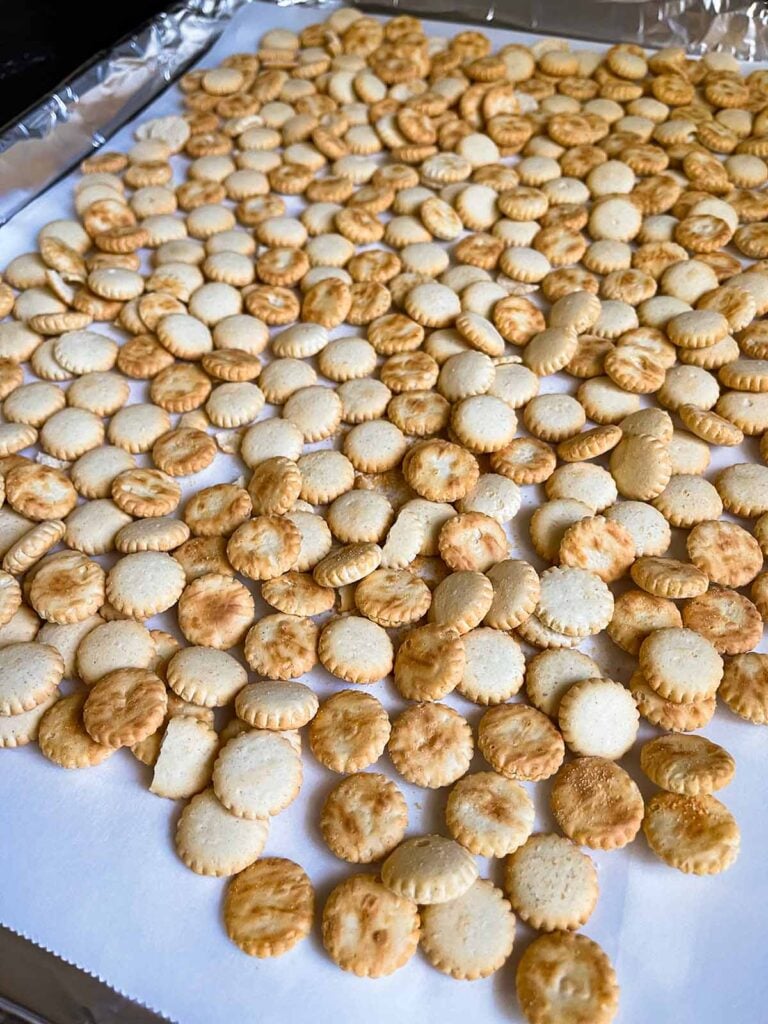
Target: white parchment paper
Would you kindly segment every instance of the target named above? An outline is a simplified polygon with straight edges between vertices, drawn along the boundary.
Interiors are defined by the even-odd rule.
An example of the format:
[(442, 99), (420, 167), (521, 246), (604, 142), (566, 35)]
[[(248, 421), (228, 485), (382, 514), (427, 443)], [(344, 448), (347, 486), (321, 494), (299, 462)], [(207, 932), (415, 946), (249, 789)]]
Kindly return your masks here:
[[(335, 859), (322, 842), (317, 825), (322, 800), (340, 777), (322, 768), (306, 752), (304, 786), (294, 805), (273, 820), (265, 854), (291, 857), (306, 868), (317, 890), (317, 917), (312, 936), (275, 962), (250, 959), (229, 942), (220, 919), (226, 880), (197, 877), (178, 860), (171, 840), (181, 806), (148, 793), (151, 772), (123, 750), (97, 768), (68, 772), (48, 763), (33, 746), (0, 752), (0, 922), (180, 1024), (334, 1024), (357, 1021), (374, 1024), (420, 1019), (448, 1024), (520, 1022), (513, 988), (516, 963), (532, 932), (519, 924), (514, 955), (496, 975), (478, 982), (456, 982), (436, 972), (420, 954), (392, 977), (372, 982), (341, 972), (324, 953), (319, 936), (320, 909), (331, 887), (356, 869)], [(595, 855), (602, 893), (595, 913), (583, 931), (601, 943), (616, 966), (622, 990), (619, 1022), (630, 1024), (752, 1024), (766, 1019), (768, 977), (765, 950), (768, 885), (764, 862), (768, 841), (768, 817), (765, 812), (766, 730), (746, 724), (722, 707), (704, 733), (730, 750), (737, 759), (737, 778), (720, 795), (742, 828), (742, 855), (723, 876), (700, 879), (671, 870), (651, 854), (641, 836), (625, 850)], [(255, 3), (242, 10), (202, 64), (214, 65), (229, 53), (254, 50), (262, 32), (282, 25), (299, 30), (323, 12)], [(0, 265), (32, 247), (37, 232), (48, 220), (72, 214), (71, 181), (65, 179), (0, 230)], [(427, 791), (405, 784), (384, 756), (374, 769), (393, 776), (409, 799), (410, 834), (442, 829), (446, 791)], [(510, 526), (511, 552), (543, 568), (528, 544), (528, 521), (540, 494), (525, 487), (523, 508)], [(605, 674), (627, 682), (633, 666), (605, 637), (582, 647), (597, 659)], [(193, 488), (235, 479), (244, 468), (234, 459), (220, 454), (211, 468), (194, 478)], [(707, 476), (726, 463), (758, 459), (756, 442), (748, 441), (741, 451), (717, 452)], [(538, 803), (537, 830), (554, 827), (547, 808), (548, 783), (528, 786)], [(404, 706), (390, 681), (370, 688), (393, 713)], [(180, 109), (173, 88), (142, 114), (142, 119)], [(319, 669), (308, 679), (323, 699), (341, 685)], [(532, 41), (532, 36), (487, 28), (494, 44)], [(483, 711), (457, 696), (447, 699), (475, 725)], [(546, 378), (541, 391), (576, 390), (572, 378)], [(458, 23), (430, 23), (429, 34), (450, 36), (463, 28)], [(502, 863), (479, 860), (482, 875), (500, 881)], [(634, 751), (624, 761), (647, 795)], [(132, 130), (124, 129), (109, 147), (128, 147)], [(173, 629), (171, 616), (161, 616), (155, 624)], [(136, 385), (132, 402), (144, 395), (143, 385)], [(472, 770), (484, 767), (478, 755)]]

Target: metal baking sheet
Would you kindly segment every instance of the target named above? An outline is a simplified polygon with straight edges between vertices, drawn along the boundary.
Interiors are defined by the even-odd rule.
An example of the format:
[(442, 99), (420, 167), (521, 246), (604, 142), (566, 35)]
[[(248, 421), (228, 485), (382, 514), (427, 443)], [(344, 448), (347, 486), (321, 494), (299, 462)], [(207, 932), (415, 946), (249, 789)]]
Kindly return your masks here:
[[(56, 849), (55, 863), (46, 853), (40, 857), (48, 887), (23, 872), (16, 879), (36, 917), (35, 937), (67, 955), (93, 927), (93, 955), (79, 960), (114, 984), (172, 1014), (180, 1023), (251, 1019), (219, 1002), (205, 1003), (217, 987), (247, 1001), (262, 1023), (280, 1020), (327, 1022), (360, 1018), (376, 1022), (407, 1015), (409, 1005), (430, 1006), (445, 1020), (458, 1021), (475, 1011), (483, 1020), (515, 1020), (512, 964), (496, 979), (461, 987), (416, 963), (410, 973), (373, 986), (342, 975), (332, 964), (316, 963), (317, 935), (307, 944), (314, 975), (302, 974), (303, 960), (263, 966), (249, 963), (217, 933), (220, 886), (190, 875), (162, 846), (168, 832), (169, 805), (148, 794), (136, 776), (142, 769), (124, 759), (77, 780), (42, 761), (33, 749), (15, 753), (0, 784), (7, 866), (13, 849), (13, 823), (23, 821), (30, 863), (35, 863), (41, 839)], [(640, 848), (623, 858), (600, 857), (605, 896), (589, 932), (606, 944), (628, 989), (647, 981), (642, 1015), (637, 991), (621, 1021), (668, 1020), (672, 1004), (679, 1024), (723, 1021), (727, 1004), (735, 1024), (761, 1018), (755, 1010), (768, 1000), (765, 978), (754, 972), (760, 902), (743, 894), (761, 892), (756, 857), (746, 857), (724, 878), (703, 881), (660, 870)], [(66, 130), (76, 112), (88, 152), (149, 102), (149, 91), (134, 95), (126, 86), (131, 80), (150, 90), (142, 68), (147, 59), (136, 43), (122, 43), (124, 90), (109, 82), (121, 64), (105, 56), (104, 79), (93, 86), (122, 101), (103, 122), (85, 116), (88, 88), (78, 102), (60, 89), (38, 125), (41, 142), (49, 142), (51, 181), (62, 176), (80, 157), (64, 145), (57, 163), (59, 126)], [(141, 1008), (109, 994), (103, 1004), (90, 986), (91, 976), (62, 978), (67, 964), (26, 942), (34, 982), (25, 991), (31, 1010), (54, 1024), (78, 1021), (143, 1023)], [(767, 841), (765, 817), (755, 816), (754, 788), (764, 756), (764, 742), (754, 729), (729, 719), (712, 735), (740, 753), (740, 776), (727, 798), (745, 829), (745, 848), (761, 850)], [(167, 38), (188, 56), (170, 73), (175, 54), (160, 49), (151, 57), (161, 88), (212, 45), (243, 3), (222, 3), (174, 7), (181, 16)], [(275, 851), (299, 856), (296, 832), (317, 809), (317, 794), (275, 824)], [(47, 196), (3, 229), (6, 258), (32, 243)], [(700, 996), (705, 961), (727, 962), (710, 1016)], [(195, 46), (174, 34), (193, 17), (209, 19)], [(20, 940), (15, 936), (0, 943), (0, 959), (16, 968)], [(191, 970), (196, 944), (213, 953), (208, 969)], [(474, 19), (498, 27), (503, 21), (482, 5), (473, 5)], [(0, 193), (5, 189), (10, 147), (0, 154)], [(63, 208), (66, 182), (51, 192), (51, 209)], [(22, 206), (46, 188), (41, 180), (27, 188)], [(533, 31), (569, 34), (563, 25), (548, 27), (537, 20)], [(124, 917), (112, 917), (110, 894), (118, 894)], [(671, 908), (648, 925), (648, 905)], [(80, 879), (83, 863), (95, 863), (86, 887)], [(0, 920), (12, 894), (0, 888)], [(20, 142), (34, 143), (29, 117)], [(286, 24), (287, 11), (275, 11), (275, 23)], [(691, 997), (678, 1005), (678, 996), (690, 984)], [(645, 945), (650, 927), (654, 929), (653, 951)], [(457, 30), (449, 24), (432, 26), (435, 32)], [(306, 999), (312, 984), (323, 999)], [(128, 816), (127, 829), (115, 811), (119, 808)], [(148, 956), (151, 970), (139, 961), (139, 953)], [(450, 16), (470, 21), (460, 8)], [(24, 808), (16, 798), (27, 786)], [(80, 898), (87, 887), (93, 906)], [(68, 893), (80, 894), (67, 908)], [(608, 655), (598, 658), (612, 671)], [(417, 9), (393, 4), (398, 12)], [(741, 901), (734, 913), (733, 892)], [(66, 1007), (70, 1017), (54, 1016)], [(108, 854), (117, 848), (117, 864)]]
[(166, 1019), (123, 997), (103, 982), (4, 927), (0, 927), (0, 1024), (83, 1024), (87, 1021), (91, 1024), (165, 1024)]

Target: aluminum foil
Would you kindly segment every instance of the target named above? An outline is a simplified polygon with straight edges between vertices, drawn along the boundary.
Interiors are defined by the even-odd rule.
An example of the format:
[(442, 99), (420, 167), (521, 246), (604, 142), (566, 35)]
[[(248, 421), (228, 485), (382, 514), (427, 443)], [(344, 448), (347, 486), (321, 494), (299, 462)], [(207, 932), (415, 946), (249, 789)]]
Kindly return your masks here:
[(99, 54), (16, 121), (0, 131), (0, 226), (97, 147), (99, 147), (215, 43), (236, 10), (248, 0), (186, 0), (167, 9), (110, 49)]
[(359, 4), (384, 11), (396, 9), (430, 18), (460, 18), (480, 22), (493, 22), (496, 26), (608, 42), (632, 41), (647, 48), (684, 47), (691, 55), (700, 55), (717, 49), (733, 53), (740, 61), (768, 61), (768, 2), (764, 0), (577, 0), (573, 3), (531, 0), (454, 0), (451, 10), (436, 11), (432, 0), (380, 0), (376, 5)]
[[(235, 12), (249, 0), (187, 0), (173, 5), (107, 51), (100, 54), (12, 124), (0, 130), (0, 226), (125, 124), (215, 42)], [(575, 4), (519, 0), (455, 0), (445, 17), (530, 31), (608, 41), (640, 41), (647, 47), (682, 46), (694, 54), (726, 49), (745, 62), (768, 60), (768, 4), (763, 0), (580, 0)], [(434, 0), (381, 0), (354, 4), (369, 11), (413, 13), (439, 19)], [(313, 0), (276, 0), (284, 6)], [(325, 7), (328, 3), (315, 0), (315, 5)]]

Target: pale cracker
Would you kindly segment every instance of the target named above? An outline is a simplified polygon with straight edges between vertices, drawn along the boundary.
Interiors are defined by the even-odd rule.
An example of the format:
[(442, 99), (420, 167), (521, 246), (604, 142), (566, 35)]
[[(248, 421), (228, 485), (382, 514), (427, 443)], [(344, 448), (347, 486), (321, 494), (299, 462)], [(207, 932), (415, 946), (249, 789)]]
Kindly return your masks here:
[(486, 977), (500, 969), (511, 952), (515, 934), (515, 918), (509, 903), (492, 883), (484, 879), (476, 879), (472, 886), (458, 897), (446, 903), (428, 906), (422, 910), (420, 945), (430, 963), (440, 971), (454, 978), (472, 980)]
[(190, 716), (174, 716), (167, 724), (155, 765), (150, 790), (155, 795), (176, 799), (190, 797), (204, 789), (209, 783), (219, 744), (219, 737), (215, 730), (206, 724)]
[(263, 850), (269, 830), (269, 818), (259, 818), (251, 820), (239, 818), (229, 813), (216, 798), (213, 790), (209, 788), (193, 797), (180, 816), (176, 829), (175, 840), (177, 852), (186, 865), (198, 874), (218, 876), (235, 874), (241, 871), (258, 858)]
[(298, 794), (302, 779), (301, 761), (289, 743), (276, 733), (252, 730), (229, 741), (218, 755), (213, 770), (213, 787), (217, 797), (230, 812), (248, 819), (261, 818), (278, 813), (292, 802)]
[(412, 899), (421, 905), (440, 904), (458, 898), (473, 884), (478, 874), (476, 863), (470, 854), (456, 842), (438, 835), (427, 835), (406, 840), (392, 852), (382, 865), (381, 875), (384, 885), (397, 895)]
[(598, 896), (598, 880), (596, 868), (591, 859), (569, 840), (554, 834), (535, 834), (508, 858), (505, 868), (504, 889), (515, 911), (527, 923), (538, 930), (551, 931), (563, 929), (574, 930), (583, 926), (594, 911)]

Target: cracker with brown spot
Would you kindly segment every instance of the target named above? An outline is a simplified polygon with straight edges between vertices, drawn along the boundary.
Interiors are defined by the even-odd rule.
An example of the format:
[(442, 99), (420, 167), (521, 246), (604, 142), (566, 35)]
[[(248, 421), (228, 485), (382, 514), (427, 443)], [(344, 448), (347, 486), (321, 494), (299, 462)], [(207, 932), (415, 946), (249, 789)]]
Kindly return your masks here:
[(4, 625), (12, 619), (21, 605), (22, 601), (22, 592), (18, 581), (7, 570), (0, 570), (0, 626)]
[(493, 586), (490, 580), (483, 574), (471, 571), (460, 571), (450, 575), (440, 582), (433, 592), (433, 599), (429, 614), (431, 621), (454, 629), (462, 635), (480, 624), (493, 603)]
[(244, 585), (230, 576), (212, 573), (203, 575), (188, 583), (179, 598), (177, 611), (179, 626), (185, 638), (192, 644), (226, 650), (240, 643), (254, 619), (254, 601), (250, 593)]
[(338, 587), (358, 582), (371, 574), (380, 565), (382, 553), (378, 545), (369, 543), (365, 544), (351, 544), (334, 550), (319, 562), (313, 569), (313, 577), (321, 586)]
[(86, 693), (74, 693), (57, 701), (46, 713), (40, 723), (38, 734), (38, 741), (41, 751), (46, 758), (62, 767), (71, 769), (92, 766), (100, 763), (114, 752), (114, 748), (95, 742), (85, 730), (82, 717), (83, 708), (86, 698)]
[(218, 536), (229, 536), (233, 531), (250, 517), (252, 509), (249, 495), (244, 489), (233, 484), (220, 484), (199, 490), (186, 504), (183, 514), (184, 520), (194, 535), (199, 537)]
[(644, 639), (657, 629), (682, 626), (683, 622), (680, 612), (675, 604), (670, 600), (652, 595), (640, 590), (633, 589), (624, 592), (615, 599), (613, 617), (605, 630), (613, 642), (628, 653), (637, 656)]
[(34, 576), (28, 575), (26, 581), (31, 583), (29, 590), (29, 601), (37, 613), (47, 621), (64, 624), (82, 621), (95, 613), (105, 601), (105, 574), (100, 565), (79, 552), (63, 551), (49, 556), (35, 566)]
[(487, 575), (493, 585), (493, 600), (491, 606), (484, 619), (484, 624), (496, 629), (507, 630), (514, 629), (527, 619), (535, 610), (540, 593), (540, 581), (535, 569), (528, 563), (521, 560), (510, 559), (499, 562), (489, 569)]
[(224, 906), (224, 922), (229, 937), (237, 946), (249, 955), (260, 958), (282, 956), (309, 934), (314, 916), (314, 891), (308, 876), (298, 864), (283, 858), (270, 857), (257, 860), (234, 878), (227, 889)]
[(403, 465), (403, 471), (408, 484), (421, 496), (432, 501), (454, 501), (465, 496), (476, 485), (479, 474), (478, 464), (474, 456), (451, 442), (436, 439), (419, 443), (411, 448)]
[(565, 748), (562, 736), (546, 715), (524, 704), (498, 704), (484, 713), (478, 728), (478, 747), (489, 764), (498, 772), (508, 778), (518, 780), (535, 781), (548, 778), (557, 772), (564, 758)]
[(505, 559), (508, 552), (508, 542), (503, 527), (492, 517), (479, 512), (465, 512), (448, 519), (440, 530), (439, 543), (440, 556), (453, 571), (469, 571), (486, 572), (496, 563)]
[(629, 531), (619, 523), (600, 516), (594, 516), (575, 523), (566, 530), (560, 545), (559, 556), (561, 565), (585, 569), (600, 577), (606, 584), (622, 577), (635, 559), (635, 544)]
[(740, 843), (740, 831), (736, 821), (724, 805), (710, 795), (690, 796), (660, 791), (652, 797), (647, 806), (643, 827), (649, 846), (666, 863), (682, 872), (703, 875), (717, 874), (729, 868), (738, 855)]
[(382, 704), (371, 695), (352, 690), (343, 690), (335, 694), (323, 703), (309, 726), (309, 741), (312, 752), (323, 765), (333, 771), (342, 772), (352, 772), (359, 771), (376, 762), (385, 749), (391, 730), (388, 714)]
[(706, 574), (712, 582), (728, 587), (740, 587), (750, 583), (763, 568), (763, 554), (758, 543), (752, 535), (736, 524), (718, 520), (697, 523), (689, 533), (686, 543), (688, 554), (693, 564)]
[(370, 863), (386, 856), (402, 841), (408, 822), (408, 811), (404, 797), (395, 784), (382, 775), (375, 773), (358, 773), (347, 777), (337, 784), (327, 797), (323, 806), (320, 819), (320, 830), (329, 849), (340, 859), (353, 863)]
[(722, 681), (718, 693), (729, 709), (740, 717), (756, 724), (768, 724), (768, 655), (759, 653), (748, 653), (735, 657), (727, 663)]
[(694, 565), (670, 558), (646, 556), (637, 559), (630, 570), (633, 581), (644, 591), (657, 596), (677, 599), (697, 597), (708, 589), (709, 581), (705, 573)]
[(453, 709), (438, 703), (421, 703), (409, 707), (394, 720), (388, 744), (388, 752), (397, 771), (408, 781), (427, 788), (438, 788), (451, 784), (467, 772), (473, 753), (473, 741), (471, 728), (465, 719)]
[(3, 570), (14, 575), (21, 575), (34, 565), (63, 538), (66, 531), (66, 525), (59, 520), (45, 520), (32, 527), (29, 531), (25, 533), (6, 550), (2, 562)]
[(167, 702), (165, 686), (159, 677), (147, 669), (117, 669), (105, 675), (90, 690), (83, 709), (83, 723), (87, 732), (95, 742), (110, 747), (131, 746), (155, 732), (165, 717)]
[(224, 537), (214, 536), (210, 537), (192, 537), (171, 553), (183, 568), (187, 584), (200, 576), (213, 573), (223, 575), (235, 576), (235, 571), (226, 557), (226, 541)]
[(335, 592), (330, 588), (322, 587), (316, 583), (310, 574), (292, 571), (262, 583), (261, 593), (264, 600), (279, 611), (289, 614), (314, 616), (331, 610), (335, 603)]
[(450, 693), (460, 680), (464, 669), (465, 659), (464, 642), (456, 631), (448, 627), (436, 624), (430, 624), (410, 631), (399, 648), (394, 662), (394, 680), (399, 691), (406, 699), (421, 701), (438, 700)]
[(516, 986), (518, 1001), (527, 1020), (532, 1024), (570, 1024), (577, 1021), (587, 1021), (591, 1024), (610, 1024), (618, 1010), (619, 990), (615, 972), (607, 956), (597, 944), (585, 935), (556, 931), (538, 938), (528, 946), (518, 965), (516, 976)]
[(613, 425), (607, 425), (594, 428), (576, 435), (560, 443), (557, 448), (557, 453), (560, 459), (566, 462), (578, 462), (598, 457), (613, 449), (621, 441), (622, 433), (620, 427)]
[(551, 810), (558, 824), (565, 834), (576, 843), (598, 849), (608, 850), (622, 847), (633, 840), (640, 828), (644, 812), (642, 796), (636, 784), (626, 772), (612, 761), (599, 757), (580, 757), (561, 768), (553, 783), (550, 800)]
[(446, 808), (446, 824), (452, 836), (472, 853), (480, 856), (501, 857), (513, 852), (525, 843), (532, 831), (534, 822), (534, 806), (526, 791), (519, 783), (493, 772), (485, 771), (467, 775), (456, 783), (449, 796)]
[(289, 519), (271, 515), (258, 517), (246, 521), (235, 530), (227, 545), (227, 555), (234, 568), (250, 579), (263, 580), (274, 578), (292, 569), (298, 558), (301, 546), (301, 532)]
[(181, 489), (178, 484), (162, 471), (155, 469), (136, 468), (124, 471), (114, 478), (111, 485), (111, 497), (118, 507), (129, 514), (140, 518), (169, 515), (177, 506), (181, 496)]
[(189, 427), (178, 427), (161, 435), (155, 442), (152, 448), (152, 458), (156, 466), (171, 477), (186, 476), (200, 472), (212, 463), (217, 453), (216, 441), (203, 431)]
[(640, 712), (650, 723), (673, 732), (690, 732), (703, 727), (711, 720), (715, 712), (716, 700), (715, 695), (687, 702), (676, 702), (662, 698), (657, 692), (650, 687), (639, 669), (630, 679), (630, 689)]
[(291, 509), (301, 493), (302, 481), (301, 472), (294, 461), (281, 456), (266, 459), (255, 467), (248, 488), (255, 515), (283, 515)]
[(244, 649), (246, 659), (253, 670), (270, 679), (294, 679), (310, 671), (317, 662), (318, 628), (309, 618), (280, 613), (262, 617), (248, 632)]
[(432, 600), (432, 595), (428, 585), (406, 569), (383, 569), (379, 568), (361, 580), (355, 590), (355, 604), (361, 613), (381, 626), (388, 628), (393, 628), (417, 622), (427, 613)]
[(547, 443), (536, 438), (525, 437), (514, 439), (504, 448), (491, 454), (490, 463), (492, 470), (521, 485), (537, 483), (542, 483), (548, 479), (555, 470), (557, 463), (555, 452)]
[(640, 754), (640, 766), (645, 773), (656, 785), (671, 792), (694, 796), (711, 793), (731, 783), (735, 769), (734, 759), (726, 750), (702, 736), (683, 736), (661, 736), (643, 745)]
[(31, 462), (25, 462), (11, 469), (5, 475), (5, 492), (8, 503), (14, 511), (33, 520), (62, 520), (70, 513), (77, 503), (77, 492), (68, 478), (61, 470)]
[(720, 654), (733, 655), (746, 653), (758, 645), (763, 636), (763, 620), (757, 607), (748, 599), (734, 590), (713, 586), (706, 593), (688, 601), (683, 609), (683, 624), (708, 639)]
[(323, 910), (322, 933), (323, 945), (334, 962), (343, 969), (362, 977), (379, 977), (391, 974), (410, 960), (418, 945), (420, 924), (416, 903), (392, 892), (373, 876), (360, 874), (344, 879), (330, 894)]

